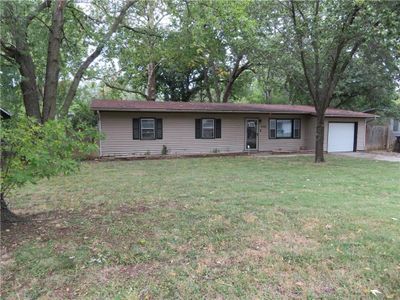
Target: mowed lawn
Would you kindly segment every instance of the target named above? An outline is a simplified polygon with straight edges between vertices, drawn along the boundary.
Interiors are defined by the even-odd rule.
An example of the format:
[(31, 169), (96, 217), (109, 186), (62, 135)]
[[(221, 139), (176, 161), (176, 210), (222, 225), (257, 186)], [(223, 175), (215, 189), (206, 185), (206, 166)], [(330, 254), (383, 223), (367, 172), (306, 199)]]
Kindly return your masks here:
[(2, 247), (1, 298), (36, 298), (155, 299), (178, 298), (189, 299), (208, 298), (229, 299), (238, 298), (265, 299), (288, 298), (385, 298), (400, 299), (400, 164), (329, 156), (327, 164), (315, 165), (311, 156), (286, 158), (241, 156), (231, 157), (138, 161), (95, 162), (85, 163), (77, 174), (44, 180), (34, 186), (28, 186), (11, 196), (12, 209), (20, 214), (29, 214), (35, 221), (14, 226), (2, 231)]

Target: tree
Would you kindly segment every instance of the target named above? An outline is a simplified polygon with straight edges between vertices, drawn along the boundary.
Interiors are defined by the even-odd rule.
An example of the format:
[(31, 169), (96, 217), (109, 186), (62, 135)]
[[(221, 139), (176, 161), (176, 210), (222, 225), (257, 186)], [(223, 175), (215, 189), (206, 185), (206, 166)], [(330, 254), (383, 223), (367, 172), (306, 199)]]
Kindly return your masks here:
[(0, 191), (1, 213), (1, 222), (13, 222), (18, 220), (18, 217), (9, 210), (6, 200), (7, 196), (12, 189), (19, 187), (29, 182), (34, 183), (43, 178), (48, 178), (61, 173), (66, 174), (74, 172), (79, 166), (79, 159), (96, 150), (96, 144), (91, 142), (97, 135), (94, 129), (89, 127), (74, 130), (69, 122), (65, 121), (50, 120), (43, 124), (38, 123), (35, 119), (24, 117), (13, 116), (10, 120), (1, 120), (1, 126), (2, 128), (0, 137), (1, 141), (1, 186)]
[(399, 3), (383, 2), (344, 1), (326, 2), (321, 2), (317, 0), (313, 2), (303, 2), (291, 0), (279, 3), (282, 13), (276, 20), (275, 26), (280, 30), (288, 54), (293, 56), (300, 63), (308, 93), (315, 107), (317, 118), (315, 156), (315, 162), (324, 162), (324, 156), (323, 149), (325, 112), (330, 105), (336, 89), (348, 67), (357, 55), (360, 47), (368, 41), (373, 40), (378, 43), (388, 43), (386, 24), (392, 27), (396, 19), (396, 14), (391, 10), (398, 11)]
[[(158, 5), (156, 10), (148, 1), (142, 1), (142, 9), (137, 9), (126, 19), (120, 39), (121, 43), (117, 44), (113, 51), (120, 53), (119, 62), (110, 68), (118, 76), (107, 76), (106, 85), (123, 92), (133, 93), (150, 101), (149, 91), (151, 86), (156, 86), (157, 91), (163, 94), (166, 101), (190, 101), (195, 99), (203, 101), (207, 98), (211, 102), (227, 102), (231, 98), (235, 82), (243, 73), (251, 68), (250, 57), (255, 58), (256, 40), (253, 35), (256, 26), (249, 13), (252, 1), (240, 1), (240, 5), (233, 6), (225, 1), (199, 1), (195, 2), (177, 1), (157, 1)], [(163, 16), (168, 16), (168, 22), (160, 23)], [(156, 74), (155, 78), (148, 75)], [(121, 42), (126, 38), (128, 42)]]
[(156, 100), (157, 94), (157, 72), (164, 58), (164, 53), (169, 50), (165, 46), (164, 42), (167, 29), (168, 26), (162, 23), (169, 14), (167, 4), (162, 0), (140, 0), (135, 6), (127, 15), (124, 21), (121, 25), (121, 30), (115, 40), (110, 46), (107, 52), (108, 68), (102, 79), (103, 83), (110, 88), (125, 93), (135, 94), (137, 97), (152, 101)]
[[(35, 118), (43, 123), (54, 118), (57, 112), (57, 99), (60, 95), (58, 89), (61, 67), (68, 68), (68, 62), (62, 61), (62, 57), (69, 57), (66, 53), (68, 49), (61, 51), (68, 42), (69, 37), (68, 33), (72, 35), (78, 32), (82, 33), (86, 31), (84, 24), (92, 18), (87, 15), (74, 4), (64, 0), (46, 0), (40, 3), (32, 2), (23, 3), (8, 1), (2, 2), (1, 7), (2, 25), (1, 54), (6, 60), (15, 64), (18, 68), (20, 75), (20, 87), (27, 116)], [(117, 30), (128, 10), (136, 1), (128, 0), (119, 10), (116, 17), (112, 22), (98, 26), (99, 29), (82, 36), (88, 42), (90, 41), (94, 49), (86, 58), (80, 58), (77, 69), (68, 73), (72, 80), (62, 102), (61, 115), (66, 115), (76, 94), (80, 82), (85, 72), (95, 59), (100, 55), (112, 36)], [(43, 41), (36, 39), (47, 37), (47, 54), (40, 53), (37, 62), (34, 58), (36, 50), (35, 46), (42, 45)], [(70, 12), (78, 22), (66, 22), (65, 15)], [(39, 69), (43, 66), (39, 63), (44, 63), (45, 69), (44, 75)], [(40, 24), (40, 30), (32, 32), (33, 25), (37, 29)], [(38, 73), (44, 77), (38, 79)], [(112, 12), (113, 5), (108, 5)], [(76, 26), (83, 27), (77, 30)], [(70, 62), (76, 61), (76, 57)], [(80, 51), (82, 56), (84, 51)]]
[(388, 49), (381, 44), (377, 44), (370, 40), (360, 47), (358, 54), (354, 58), (352, 62), (344, 73), (342, 78), (338, 83), (337, 87), (333, 95), (331, 105), (338, 108), (357, 110), (361, 111), (373, 108), (377, 110), (384, 109), (391, 106), (391, 102), (397, 97), (396, 92), (397, 85), (396, 82), (400, 77), (398, 64), (396, 56)]
[(181, 23), (185, 25), (190, 31), (193, 37), (194, 45), (196, 44), (198, 53), (202, 60), (202, 67), (204, 75), (204, 87), (210, 102), (228, 102), (232, 94), (233, 88), (236, 81), (245, 71), (250, 70), (256, 61), (259, 48), (256, 32), (257, 25), (250, 13), (253, 2), (243, 0), (232, 5), (227, 1), (204, 1), (192, 2), (180, 9), (180, 13), (182, 17)]

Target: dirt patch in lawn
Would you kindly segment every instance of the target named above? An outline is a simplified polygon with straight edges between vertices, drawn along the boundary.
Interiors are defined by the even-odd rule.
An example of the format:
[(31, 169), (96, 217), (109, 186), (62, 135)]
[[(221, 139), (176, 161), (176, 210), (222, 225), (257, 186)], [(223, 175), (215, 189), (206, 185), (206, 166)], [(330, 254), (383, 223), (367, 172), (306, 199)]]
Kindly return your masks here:
[(250, 237), (248, 240), (249, 247), (246, 251), (247, 254), (252, 254), (259, 257), (265, 257), (269, 252), (276, 251), (289, 251), (298, 254), (302, 253), (309, 250), (315, 249), (319, 246), (318, 242), (308, 237), (295, 232), (288, 231), (274, 232), (270, 238), (256, 236)]
[(150, 207), (149, 207), (142, 205), (131, 206), (131, 205), (124, 204), (119, 206), (118, 211), (119, 212), (123, 214), (127, 214), (140, 213), (144, 213), (150, 210)]
[(267, 258), (273, 256), (277, 257), (280, 253), (289, 252), (300, 255), (307, 251), (315, 249), (319, 246), (319, 243), (305, 236), (292, 232), (288, 232), (277, 232), (269, 239), (264, 237), (256, 236), (249, 237), (247, 240), (247, 248), (233, 252), (225, 253), (211, 251), (207, 251), (208, 255), (199, 259), (198, 262), (197, 272), (201, 272), (206, 268), (216, 268), (227, 267), (234, 265), (246, 264), (250, 262), (262, 262)]
[(270, 288), (273, 293), (279, 298), (281, 297), (293, 299), (304, 299), (308, 297), (306, 296), (312, 294), (318, 297), (324, 296), (325, 297), (329, 295), (333, 296), (336, 290), (330, 278), (318, 277), (318, 278), (313, 276), (317, 274), (315, 270), (309, 270), (298, 272), (295, 270), (291, 270), (288, 272), (274, 273), (277, 280)]
[(160, 268), (159, 264), (153, 263), (138, 263), (138, 264), (123, 266), (114, 266), (106, 267), (96, 272), (95, 281), (103, 283), (107, 283), (112, 281), (116, 279), (128, 279), (135, 278), (142, 275), (148, 275), (156, 272)]
[(315, 218), (309, 218), (305, 220), (303, 224), (303, 229), (307, 231), (311, 231), (316, 229), (320, 227), (321, 225), (321, 221), (319, 219)]
[(248, 248), (244, 251), (244, 255), (242, 256), (247, 257), (244, 259), (251, 258), (257, 260), (263, 259), (269, 255), (270, 255), (272, 247), (271, 248), (271, 243), (270, 243), (263, 238), (257, 237), (253, 237), (255, 238), (251, 238), (248, 244)]
[[(148, 212), (150, 208), (141, 204), (135, 205), (123, 205), (116, 209), (112, 210), (100, 204), (101, 205), (93, 205), (79, 211), (73, 209), (69, 210), (50, 211), (36, 214), (30, 214), (18, 211), (19, 216), (21, 216), (23, 221), (15, 223), (11, 223), (1, 227), (1, 241), (4, 251), (11, 251), (23, 243), (29, 241), (35, 241), (45, 242), (52, 239), (58, 239), (60, 238), (79, 241), (83, 236), (89, 238), (91, 234), (96, 235), (103, 229), (107, 229), (108, 223), (103, 222), (106, 215), (119, 218), (129, 216), (133, 214), (142, 214)], [(89, 226), (85, 226), (85, 222), (88, 222)]]
[(248, 213), (250, 212), (246, 213), (242, 215), (242, 218), (246, 223), (250, 223), (251, 224), (256, 222), (258, 218), (254, 213)]
[(78, 215), (74, 212), (64, 211), (50, 211), (50, 212), (31, 214), (19, 214), (22, 218), (21, 222), (7, 224), (7, 226), (2, 226), (1, 231), (1, 242), (3, 247), (8, 251), (10, 251), (24, 242), (31, 240), (38, 240), (45, 241), (50, 239), (50, 234), (53, 235), (65, 236), (70, 234), (76, 230), (75, 226), (66, 226), (64, 221), (73, 216)]
[(272, 244), (277, 247), (281, 248), (285, 248), (295, 253), (301, 253), (305, 251), (314, 249), (318, 247), (319, 243), (308, 237), (295, 232), (287, 231), (280, 232), (276, 232), (273, 236)]

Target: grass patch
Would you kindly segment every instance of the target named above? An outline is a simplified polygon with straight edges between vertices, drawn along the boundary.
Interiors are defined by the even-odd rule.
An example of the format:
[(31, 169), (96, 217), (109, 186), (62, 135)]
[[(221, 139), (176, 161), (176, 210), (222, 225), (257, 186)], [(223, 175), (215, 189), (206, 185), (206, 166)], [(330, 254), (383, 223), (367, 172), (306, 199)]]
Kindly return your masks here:
[(1, 296), (5, 298), (112, 298), (116, 299), (137, 298), (349, 298), (377, 298), (370, 291), (376, 289), (386, 298), (400, 298), (400, 270), (400, 169), (398, 164), (328, 156), (328, 163), (321, 165), (314, 164), (311, 157), (274, 158), (273, 157), (230, 157), (151, 161), (93, 162), (84, 164), (80, 172), (73, 176), (61, 176), (26, 187), (12, 195), (12, 208), (20, 214), (29, 214), (34, 220), (28, 224), (20, 224), (2, 232), (2, 275)]

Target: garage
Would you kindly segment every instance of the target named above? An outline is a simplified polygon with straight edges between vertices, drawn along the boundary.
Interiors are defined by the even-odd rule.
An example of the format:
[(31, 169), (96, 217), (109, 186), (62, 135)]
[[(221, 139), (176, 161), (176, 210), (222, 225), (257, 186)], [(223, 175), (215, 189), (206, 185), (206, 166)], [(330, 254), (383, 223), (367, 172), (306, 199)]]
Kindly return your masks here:
[(355, 140), (356, 142), (357, 128), (356, 123), (338, 123), (330, 122), (328, 129), (328, 152), (348, 152), (356, 150), (356, 145)]

